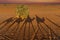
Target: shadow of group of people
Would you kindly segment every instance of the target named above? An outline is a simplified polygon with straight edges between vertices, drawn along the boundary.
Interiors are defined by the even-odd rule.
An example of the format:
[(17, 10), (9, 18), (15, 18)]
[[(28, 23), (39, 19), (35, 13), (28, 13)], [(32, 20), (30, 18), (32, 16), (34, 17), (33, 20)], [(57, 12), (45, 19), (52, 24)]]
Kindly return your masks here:
[[(23, 26), (20, 29), (22, 29), (25, 23), (26, 24), (29, 23), (29, 28), (31, 23), (32, 24), (32, 28), (34, 29), (35, 32), (35, 30), (33, 26), (33, 23), (32, 22), (35, 18), (31, 18), (29, 15), (27, 17), (26, 19), (18, 18), (15, 20), (15, 18), (11, 17), (3, 21), (2, 23), (0, 23), (1, 26), (3, 24), (5, 23), (5, 25), (0, 28), (0, 30), (3, 29), (7, 24), (11, 23), (13, 20), (14, 22), (8, 27), (7, 31), (5, 32), (6, 33), (9, 29), (15, 22), (19, 24), (20, 22), (24, 21)], [(38, 17), (36, 14), (36, 20), (38, 24), (39, 22), (44, 22), (45, 20), (44, 17), (42, 19)], [(14, 20), (15, 20), (15, 21)]]
[[(36, 20), (38, 29), (39, 28), (39, 25), (38, 24), (40, 24), (40, 23), (44, 23), (45, 22), (45, 18), (43, 17), (41, 18), (36, 15), (35, 15), (35, 18), (34, 17), (32, 18), (28, 15), (27, 18), (23, 19), (22, 18), (17, 18), (16, 19), (12, 17), (7, 19), (7, 20), (4, 21), (2, 23), (0, 23), (0, 25), (6, 22), (6, 24), (4, 26), (0, 28), (0, 30), (6, 26), (6, 24), (8, 24), (13, 21), (13, 20), (14, 22), (9, 26), (9, 28), (7, 29), (8, 32), (8, 30), (15, 22), (19, 24), (19, 23), (24, 21), (24, 23), (22, 24), (22, 26), (21, 26), (20, 31), (24, 27), (24, 25), (26, 25), (27, 23), (29, 23), (29, 33), (30, 33), (30, 24), (32, 25), (32, 28), (33, 28), (34, 32), (35, 32), (34, 26), (33, 25), (32, 21)], [(43, 37), (41, 40), (47, 39)], [(36, 37), (33, 38), (36, 39)], [(22, 39), (25, 40), (25, 38)], [(24, 30), (24, 32), (26, 31)], [(24, 34), (24, 36), (26, 35)], [(28, 40), (30, 40), (29, 38)], [(38, 38), (37, 39), (38, 40)], [(15, 21), (14, 21), (15, 20)], [(43, 34), (43, 33), (42, 33)], [(30, 35), (30, 34), (29, 34)]]
[[(12, 24), (13, 25), (15, 22), (19, 24), (19, 23), (24, 21), (24, 23), (23, 24), (25, 24), (25, 23), (31, 23), (32, 24), (32, 21), (34, 21), (35, 18), (30, 18), (30, 16), (28, 15), (27, 18), (23, 19), (22, 18), (16, 18), (16, 20), (13, 17), (11, 17), (7, 19), (0, 23), (0, 25), (5, 23), (5, 25), (2, 28), (0, 28), (1, 30), (2, 28), (11, 22), (14, 21)], [(36, 20), (38, 24), (39, 22), (44, 22), (45, 20), (44, 17), (43, 18), (40, 18), (36, 15)], [(14, 20), (15, 20), (15, 21)]]

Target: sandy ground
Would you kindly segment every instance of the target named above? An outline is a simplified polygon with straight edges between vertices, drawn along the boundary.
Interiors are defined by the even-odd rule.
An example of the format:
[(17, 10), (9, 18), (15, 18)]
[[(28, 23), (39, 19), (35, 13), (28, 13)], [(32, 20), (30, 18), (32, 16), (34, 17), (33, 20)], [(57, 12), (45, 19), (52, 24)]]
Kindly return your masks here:
[[(34, 17), (36, 18), (35, 14), (36, 15), (41, 18), (43, 17), (45, 18), (45, 24), (44, 23), (41, 23), (40, 27), (41, 27), (41, 30), (42, 30), (43, 34), (47, 35), (44, 29), (42, 29), (41, 25), (49, 32), (49, 30), (46, 26), (45, 24), (47, 24), (56, 34), (60, 36), (60, 5), (59, 4), (25, 4), (28, 5), (28, 8), (29, 8), (29, 14), (32, 19)], [(6, 19), (11, 17), (15, 17), (16, 16), (16, 6), (17, 6), (17, 4), (6, 4), (5, 6), (4, 4), (0, 4), (0, 22), (4, 21)], [(25, 36), (26, 37), (26, 40), (28, 40), (28, 38), (29, 36), (28, 35), (30, 34), (28, 33), (29, 31), (28, 31), (29, 29), (28, 29), (29, 28), (29, 24), (27, 24), (26, 29), (25, 29), (26, 31), (25, 31), (25, 35), (27, 35)], [(11, 31), (17, 24), (15, 24), (10, 28), (9, 31), (6, 33), (7, 35), (11, 35), (9, 33), (13, 33)], [(31, 32), (30, 33), (31, 34), (31, 37), (30, 38), (33, 39), (32, 35), (34, 35), (34, 32), (32, 26), (30, 25), (30, 30)], [(10, 24), (12, 23), (10, 23), (6, 26), (6, 28), (3, 28), (2, 30), (0, 30), (0, 33), (4, 33)], [(22, 40), (23, 39), (23, 34), (24, 34), (24, 27), (22, 29), (21, 33), (20, 33), (21, 35), (20, 35), (20, 40)], [(37, 30), (38, 27), (37, 27), (36, 19), (33, 21), (34, 29)], [(40, 31), (38, 32), (39, 37), (42, 36), (40, 35), (41, 33)], [(18, 35), (18, 32), (15, 31), (16, 34), (15, 35)], [(23, 23), (20, 24), (21, 27)], [(1, 25), (2, 27), (4, 24)], [(15, 28), (15, 30), (17, 29)], [(47, 19), (47, 18), (49, 18)], [(48, 19), (50, 19), (48, 20)], [(51, 22), (51, 21), (53, 21)], [(17, 36), (16, 37), (17, 38)], [(50, 20), (50, 21), (49, 20)], [(18, 29), (19, 30), (19, 29)], [(36, 31), (35, 31), (36, 32)], [(40, 33), (40, 34), (39, 33)], [(12, 37), (12, 36), (11, 36)], [(19, 38), (19, 37), (18, 38)], [(12, 40), (12, 39), (11, 40)]]

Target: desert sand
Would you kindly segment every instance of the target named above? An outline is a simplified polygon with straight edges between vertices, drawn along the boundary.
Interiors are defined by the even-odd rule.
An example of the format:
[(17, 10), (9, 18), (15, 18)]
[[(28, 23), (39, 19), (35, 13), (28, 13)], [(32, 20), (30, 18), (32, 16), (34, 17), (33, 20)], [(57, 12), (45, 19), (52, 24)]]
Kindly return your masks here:
[[(24, 27), (21, 30), (20, 34), (19, 31), (16, 31), (16, 29), (17, 27), (21, 27), (23, 25), (24, 22), (21, 22), (21, 24), (19, 24), (20, 26), (18, 26), (18, 24), (16, 23), (13, 26), (11, 26), (11, 28), (6, 32), (6, 29), (8, 29), (8, 26), (14, 22), (9, 23), (9, 24), (7, 24), (7, 26), (4, 26), (5, 28), (2, 29), (0, 30), (0, 34), (2, 34), (4, 36), (4, 35), (8, 35), (8, 36), (6, 36), (7, 38), (1, 36), (0, 39), (6, 40), (9, 39), (9, 40), (23, 40), (23, 38), (24, 36), (23, 35), (24, 35), (24, 32), (25, 32), (25, 39), (24, 40), (26, 39), (26, 40), (33, 40), (34, 36), (36, 32), (38, 30), (37, 28), (38, 28), (38, 26), (36, 21), (36, 16), (35, 15), (36, 15), (41, 18), (44, 17), (45, 20), (44, 23), (43, 22), (39, 23), (42, 24), (40, 25), (41, 31), (39, 31), (37, 32), (38, 38), (37, 40), (39, 39), (40, 40), (39, 38), (41, 38), (41, 35), (44, 34), (44, 35), (47, 35), (47, 32), (48, 32), (48, 34), (50, 34), (51, 35), (51, 33), (50, 32), (52, 32), (52, 35), (55, 36), (54, 33), (56, 33), (56, 35), (60, 36), (60, 5), (59, 4), (24, 4), (28, 6), (29, 9), (29, 14), (31, 18), (35, 18), (34, 20), (32, 21), (32, 24), (33, 24), (35, 31), (35, 33), (32, 27), (32, 25), (30, 25), (30, 39), (29, 39), (29, 24), (26, 25), (25, 31), (24, 31)], [(8, 18), (10, 18), (10, 17), (16, 17), (16, 7), (18, 4), (0, 4), (0, 23)], [(4, 24), (0, 25), (0, 27), (3, 27)], [(14, 34), (12, 33), (13, 31), (11, 32), (12, 29), (14, 30)], [(53, 30), (50, 30), (50, 28)], [(15, 38), (18, 38), (18, 39), (15, 39)], [(54, 31), (54, 33), (52, 31)], [(48, 40), (48, 39), (45, 39)], [(44, 24), (44, 23), (46, 23)], [(41, 25), (43, 25), (41, 26)], [(16, 28), (15, 27), (16, 26)], [(43, 28), (42, 27), (43, 26)], [(48, 28), (48, 27), (50, 27)], [(45, 28), (43, 29), (43, 28)], [(18, 30), (20, 30), (18, 29)], [(44, 30), (44, 29), (46, 29)], [(45, 30), (47, 30), (45, 31)], [(48, 31), (46, 32), (46, 31)], [(14, 35), (15, 34), (15, 36)], [(20, 35), (18, 36), (18, 35)], [(17, 26), (16, 26), (17, 25)], [(42, 31), (42, 32), (41, 31)], [(11, 33), (11, 34), (10, 33)], [(12, 36), (13, 35), (13, 36)], [(2, 38), (1, 38), (2, 37)], [(52, 40), (52, 39), (51, 40)]]

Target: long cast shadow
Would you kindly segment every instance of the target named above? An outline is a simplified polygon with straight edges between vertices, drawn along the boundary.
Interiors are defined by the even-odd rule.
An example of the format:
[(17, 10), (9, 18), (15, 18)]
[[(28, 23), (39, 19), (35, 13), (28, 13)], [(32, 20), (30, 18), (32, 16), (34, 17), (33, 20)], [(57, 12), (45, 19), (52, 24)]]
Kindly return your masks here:
[[(20, 22), (24, 21), (20, 18), (16, 18), (18, 19), (14, 22), (12, 23), (15, 23), (16, 22), (18, 26), (18, 27), (16, 26), (15, 30), (13, 29), (12, 31), (14, 34), (15, 35), (19, 28), (19, 27)], [(9, 37), (7, 34), (6, 36), (13, 39), (16, 40), (15, 38), (11, 37)]]
[(37, 25), (40, 25), (44, 30), (44, 32), (45, 30), (47, 34), (48, 33), (45, 29), (41, 24), (42, 22), (43, 24), (45, 20), (43, 16), (43, 18), (40, 18), (36, 15), (35, 14), (36, 18)]
[(42, 19), (40, 18), (36, 15), (36, 19), (38, 30), (35, 34), (34, 36), (34, 40), (36, 39), (39, 40), (36, 36), (36, 35), (40, 29), (41, 34), (44, 36), (45, 36), (42, 31), (39, 25), (40, 25), (40, 21), (42, 24), (45, 20), (43, 17)]
[(24, 29), (23, 40), (26, 40), (25, 37), (26, 25), (28, 23), (25, 23)]
[[(32, 23), (32, 20), (33, 22), (34, 18), (31, 19), (29, 15), (28, 15), (23, 24), (20, 29), (21, 30), (24, 26), (25, 25), (28, 23), (29, 23), (29, 32), (30, 30), (30, 25), (31, 23), (34, 31), (35, 31), (34, 27)], [(30, 40), (30, 39), (31, 38), (27, 39)], [(30, 32), (28, 33), (30, 34)], [(30, 37), (30, 35), (28, 36)], [(24, 39), (23, 38), (23, 40), (24, 40)]]
[(44, 29), (44, 30), (47, 34), (48, 35), (49, 35), (47, 30), (40, 24), (40, 27), (41, 25), (42, 29)]
[(12, 24), (7, 27), (5, 32), (3, 33), (1, 34), (3, 34), (7, 33), (12, 26), (15, 22), (15, 20)]
[(37, 34), (40, 29), (41, 34), (44, 36), (45, 36), (42, 31), (39, 25), (41, 23), (39, 22), (44, 22), (44, 17), (42, 21), (36, 14), (35, 17), (36, 15), (36, 19), (38, 30), (37, 28), (33, 36), (32, 40), (40, 40), (37, 35)]
[(1, 30), (8, 24), (10, 23), (5, 23), (4, 25), (0, 27), (0, 31)]
[(35, 18), (31, 19), (28, 15), (24, 22), (20, 29), (22, 29), (26, 22), (27, 23), (31, 23), (34, 30), (35, 31), (34, 27), (33, 26), (32, 22), (34, 19)]
[[(5, 27), (4, 26), (5, 26), (11, 22), (13, 21), (13, 17), (10, 18), (6, 20), (5, 19), (6, 24), (2, 27), (1, 28), (1, 29)], [(3, 35), (6, 39), (7, 38), (9, 37), (5, 37), (7, 36), (2, 34), (2, 37)]]
[[(10, 39), (16, 40), (16, 38), (14, 38), (17, 30), (18, 30), (19, 27), (16, 26), (15, 30), (14, 28), (10, 33), (9, 31), (10, 35), (4, 35), (4, 36), (9, 38)], [(11, 33), (12, 33), (12, 34), (11, 35)]]
[(31, 24), (34, 31), (35, 31), (32, 21), (34, 21), (35, 18), (30, 18), (30, 16), (28, 15), (25, 21), (25, 23), (29, 23), (29, 27), (30, 27), (30, 23)]
[(42, 19), (37, 16), (36, 16), (38, 20), (37, 21), (38, 24), (40, 20), (43, 24), (45, 24), (48, 29), (50, 29), (55, 36), (58, 37), (58, 35), (56, 35), (56, 33), (44, 22), (44, 18)]
[(33, 35), (31, 39), (32, 40), (39, 40), (37, 36), (37, 34), (39, 30), (40, 29), (36, 29), (36, 30)]
[(46, 18), (46, 19), (58, 27), (60, 27), (60, 26), (55, 23), (48, 18)]
[(17, 19), (9, 26), (8, 27), (4, 33), (1, 34), (5, 36), (3, 37), (10, 38), (9, 36), (5, 35), (9, 30), (11, 26), (15, 23)]
[[(6, 35), (4, 36), (7, 37), (11, 39), (16, 40), (15, 36), (16, 32), (16, 31), (18, 28), (16, 25), (17, 28), (13, 31), (9, 34), (11, 35)], [(13, 34), (11, 34), (11, 33), (12, 33)]]
[(2, 29), (8, 24), (13, 21), (14, 21), (12, 16), (11, 18), (10, 16), (10, 18), (1, 23), (1, 24), (5, 22), (6, 22), (0, 29), (1, 30)]
[(17, 32), (20, 26), (20, 23), (23, 22), (22, 18), (18, 18), (16, 21), (17, 25), (18, 25), (16, 29)]
[(36, 15), (36, 20), (38, 29), (40, 30), (43, 36), (44, 36), (43, 32), (41, 30), (40, 26), (39, 26), (41, 21), (42, 24), (45, 20), (46, 19), (42, 18), (38, 19), (40, 18)]
[(47, 35), (47, 37), (42, 37), (41, 40), (45, 40), (43, 39), (49, 40), (48, 36), (49, 38), (49, 33), (41, 24), (39, 25), (43, 28)]
[(11, 17), (7, 19), (0, 23), (0, 25), (6, 22), (6, 23), (10, 23), (8, 22), (12, 21), (13, 17)]
[(16, 33), (19, 33), (17, 35), (19, 36), (17, 37), (16, 38), (15, 40), (19, 39), (17, 40), (19, 40), (20, 34), (20, 23), (24, 21), (24, 19), (20, 18), (16, 21), (18, 25), (16, 31), (14, 32), (16, 37)]

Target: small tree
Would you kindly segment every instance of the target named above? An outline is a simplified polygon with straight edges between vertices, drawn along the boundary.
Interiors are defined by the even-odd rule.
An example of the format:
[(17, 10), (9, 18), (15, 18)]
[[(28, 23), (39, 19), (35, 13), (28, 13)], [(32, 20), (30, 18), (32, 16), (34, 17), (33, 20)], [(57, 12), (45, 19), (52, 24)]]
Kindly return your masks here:
[(23, 19), (27, 17), (29, 13), (29, 11), (27, 5), (17, 5), (17, 17), (22, 17)]

